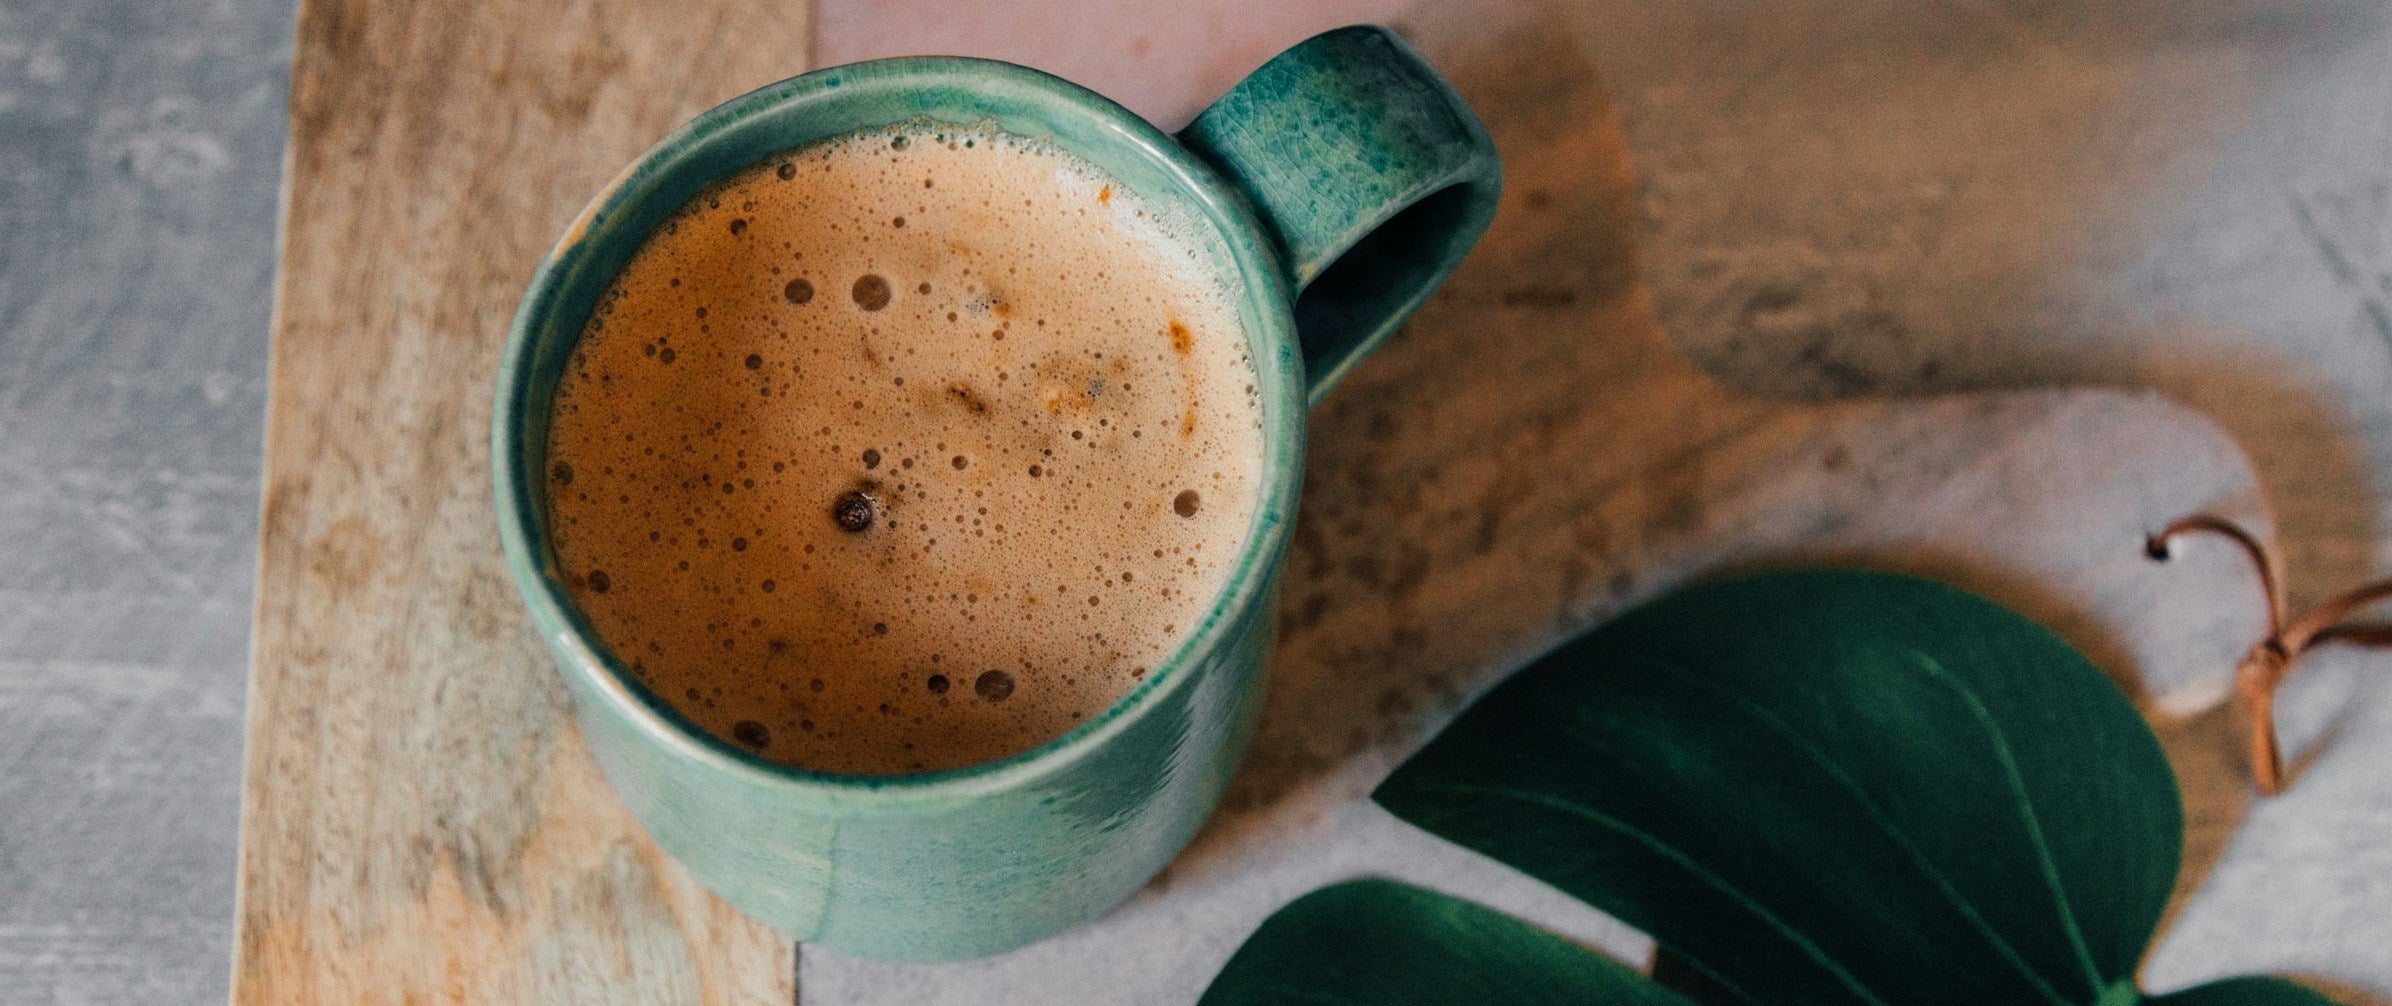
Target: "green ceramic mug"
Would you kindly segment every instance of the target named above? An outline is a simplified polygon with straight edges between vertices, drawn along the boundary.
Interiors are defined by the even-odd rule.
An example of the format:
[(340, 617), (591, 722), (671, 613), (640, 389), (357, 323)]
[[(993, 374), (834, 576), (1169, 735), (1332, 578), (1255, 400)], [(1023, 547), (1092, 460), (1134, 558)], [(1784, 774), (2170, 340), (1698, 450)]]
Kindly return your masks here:
[[(1482, 233), (1494, 211), (1500, 173), (1487, 134), (1450, 88), (1390, 31), (1357, 26), (1320, 35), (1278, 55), (1172, 138), (1106, 98), (1038, 71), (1000, 62), (947, 57), (895, 59), (822, 70), (765, 87), (707, 111), (640, 158), (587, 209), (537, 272), (510, 332), (496, 395), (493, 436), (496, 496), (507, 559), (532, 616), (572, 693), (587, 741), (620, 798), (663, 847), (727, 901), (791, 937), (870, 957), (920, 961), (963, 959), (1017, 947), (1091, 919), (1130, 895), (1174, 856), (1214, 808), (1250, 736), (1260, 703), (1279, 572), (1298, 493), (1307, 405), (1417, 307)], [(930, 774), (878, 777), (818, 774), (762, 760), (706, 734), (625, 671), (571, 605), (546, 537), (544, 483), (549, 407), (563, 365), (599, 295), (659, 221), (703, 187), (771, 154), (846, 133), (923, 119), (986, 126), (1050, 141), (1089, 160), (1155, 204), (1184, 210), (1232, 290), (1256, 369), (1266, 437), (1259, 506), (1230, 578), (1203, 621), (1173, 655), (1109, 710), (1039, 748), (992, 762)]]

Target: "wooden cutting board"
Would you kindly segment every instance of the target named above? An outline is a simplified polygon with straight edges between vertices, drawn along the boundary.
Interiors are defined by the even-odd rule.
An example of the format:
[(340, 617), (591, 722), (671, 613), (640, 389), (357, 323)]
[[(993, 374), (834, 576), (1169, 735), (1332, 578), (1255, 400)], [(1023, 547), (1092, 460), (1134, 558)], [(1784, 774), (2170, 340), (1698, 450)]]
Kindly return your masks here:
[[(1639, 938), (1531, 883), (1390, 823), (1361, 794), (1480, 688), (1565, 633), (1685, 580), (1727, 567), (1824, 557), (1936, 573), (1988, 592), (2062, 629), (2139, 693), (2198, 709), (2258, 629), (2255, 584), (2230, 552), (2193, 545), (2165, 566), (2141, 556), (2141, 534), (2188, 509), (2216, 509), (2267, 526), (2249, 464), (2211, 422), (2149, 394), (2071, 390), (1801, 406), (1735, 391), (1688, 365), (1659, 330), (1637, 262), (1635, 189), (1618, 122), (1583, 51), (1536, 17), (1451, 17), (1431, 8), (1401, 20), (1487, 119), (1508, 164), (1506, 203), (1484, 246), (1429, 308), (1318, 411), (1268, 713), (1228, 807), (1162, 878), (1108, 919), (1006, 957), (939, 968), (896, 967), (807, 951), (806, 1002), (1186, 1001), (1270, 908), (1326, 880), (1372, 871), (1456, 889), (1633, 957)], [(805, 7), (545, 0), (499, 9), (304, 0), (299, 20), (269, 418), (233, 999), (264, 1002), (782, 1002), (796, 996), (798, 955), (700, 890), (642, 836), (596, 773), (503, 572), (489, 503), (486, 430), (491, 382), (506, 324), (529, 270), (590, 194), (652, 139), (709, 104), (805, 67), (810, 29)], [(935, 47), (1055, 64), (1099, 51), (1095, 70), (1209, 90), (1294, 39), (1144, 31), (1100, 35), (1003, 28)], [(2181, 765), (2196, 764), (2194, 870), (2211, 858), (2242, 807), (2214, 714), (2166, 730)], [(915, 17), (936, 44), (932, 6), (897, 4), (887, 18)]]
[(507, 324), (532, 268), (593, 192), (664, 132), (710, 105), (807, 67), (811, 36), (809, 5), (558, 0), (479, 4), (307, 0), (298, 17), (268, 416), (262, 536), (243, 815), (234, 1000), (241, 1003), (451, 1002), (790, 1002), (795, 966), (789, 943), (723, 906), (663, 857), (612, 798), (569, 720), (568, 698), (529, 631), (500, 558), (486, 458), (492, 382)]

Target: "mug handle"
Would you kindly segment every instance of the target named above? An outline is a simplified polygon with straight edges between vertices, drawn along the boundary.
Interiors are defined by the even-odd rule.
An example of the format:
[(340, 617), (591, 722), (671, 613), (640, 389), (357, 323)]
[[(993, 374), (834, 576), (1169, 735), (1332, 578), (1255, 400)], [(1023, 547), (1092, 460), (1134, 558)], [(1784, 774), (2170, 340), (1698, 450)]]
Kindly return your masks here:
[(1293, 310), (1308, 381), (1308, 402), (1315, 403), (1362, 358), (1416, 310), (1478, 240), (1494, 214), (1501, 181), (1497, 154), (1482, 125), (1449, 85), (1399, 36), (1382, 26), (1358, 25), (1327, 31), (1280, 53), (1208, 107), (1176, 137), (1241, 191), (1276, 240), (1294, 299)]

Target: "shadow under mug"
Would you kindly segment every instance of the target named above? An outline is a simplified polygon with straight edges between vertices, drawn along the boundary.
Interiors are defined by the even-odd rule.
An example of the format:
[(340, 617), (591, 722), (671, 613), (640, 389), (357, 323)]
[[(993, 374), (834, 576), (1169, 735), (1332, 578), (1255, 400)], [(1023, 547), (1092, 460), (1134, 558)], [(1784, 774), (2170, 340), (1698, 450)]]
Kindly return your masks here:
[[(788, 936), (868, 958), (952, 961), (1011, 949), (1092, 919), (1129, 896), (1178, 853), (1215, 806), (1254, 729), (1275, 618), (1276, 589), (1301, 477), (1307, 407), (1416, 308), (1481, 235), (1494, 212), (1500, 172), (1487, 134), (1446, 83), (1391, 31), (1360, 25), (1328, 32), (1282, 53), (1232, 89), (1174, 138), (1104, 97), (1052, 76), (1005, 62), (947, 57), (893, 59), (826, 69), (767, 86), (705, 112), (638, 159), (582, 214), (537, 271), (510, 331), (497, 386), (492, 436), (497, 511), (510, 570), (571, 694), (589, 746), (622, 801), (662, 847), (725, 900)], [(914, 121), (979, 126), (1048, 141), (1092, 162), (1192, 235), (1231, 292), (1255, 369), (1265, 437), (1259, 501), (1227, 584), (1178, 650), (1108, 710), (1034, 750), (954, 770), (899, 776), (832, 775), (769, 762), (707, 734), (624, 670), (569, 601), (546, 534), (545, 468), (550, 406), (559, 377), (598, 297), (655, 227), (702, 188), (770, 155), (853, 132)]]

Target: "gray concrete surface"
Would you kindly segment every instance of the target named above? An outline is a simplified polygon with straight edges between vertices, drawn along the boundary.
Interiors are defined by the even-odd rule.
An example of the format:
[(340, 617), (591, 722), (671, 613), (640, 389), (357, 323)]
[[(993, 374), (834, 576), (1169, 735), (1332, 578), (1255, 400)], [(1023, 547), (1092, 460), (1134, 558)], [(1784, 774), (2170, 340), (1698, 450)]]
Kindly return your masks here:
[(243, 701), (254, 567), (259, 449), (292, 7), (287, 0), (0, 0), (0, 1003), (221, 1003), (228, 984)]

